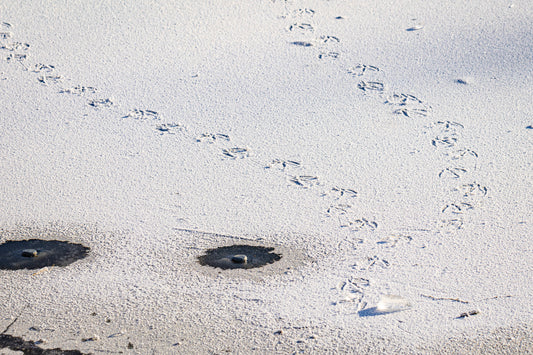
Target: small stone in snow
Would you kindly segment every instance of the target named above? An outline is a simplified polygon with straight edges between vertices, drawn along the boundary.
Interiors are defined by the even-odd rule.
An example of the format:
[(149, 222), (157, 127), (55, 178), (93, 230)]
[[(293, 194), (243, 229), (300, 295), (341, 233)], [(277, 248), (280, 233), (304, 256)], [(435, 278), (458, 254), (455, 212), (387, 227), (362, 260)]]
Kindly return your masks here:
[(232, 260), (232, 262), (239, 264), (246, 264), (248, 260), (247, 256), (239, 254), (240, 255), (234, 255), (231, 260)]
[(38, 251), (34, 249), (24, 249), (21, 255), (24, 257), (34, 257), (38, 255)]

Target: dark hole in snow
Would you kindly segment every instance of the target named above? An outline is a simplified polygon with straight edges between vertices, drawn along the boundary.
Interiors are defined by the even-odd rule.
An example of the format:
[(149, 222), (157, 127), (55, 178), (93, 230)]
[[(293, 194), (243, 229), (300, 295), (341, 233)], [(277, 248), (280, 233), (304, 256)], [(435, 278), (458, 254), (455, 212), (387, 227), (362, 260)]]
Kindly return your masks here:
[(30, 240), (12, 241), (7, 241), (0, 245), (0, 269), (10, 270), (27, 269), (37, 269), (49, 266), (66, 266), (74, 262), (87, 256), (90, 249), (82, 245), (63, 241), (31, 239)]
[(206, 250), (205, 255), (198, 257), (198, 260), (201, 265), (224, 269), (252, 269), (271, 264), (281, 259), (281, 255), (273, 252), (275, 248), (271, 247), (267, 247), (246, 245), (233, 245)]

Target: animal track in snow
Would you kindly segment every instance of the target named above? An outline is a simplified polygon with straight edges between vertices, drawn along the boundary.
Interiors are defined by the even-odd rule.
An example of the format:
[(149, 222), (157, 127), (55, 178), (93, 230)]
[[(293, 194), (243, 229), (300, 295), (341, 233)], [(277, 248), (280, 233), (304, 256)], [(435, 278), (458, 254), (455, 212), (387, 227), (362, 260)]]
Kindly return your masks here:
[(388, 96), (385, 102), (385, 104), (399, 107), (392, 112), (406, 117), (427, 116), (431, 108), (431, 107), (427, 105), (421, 100), (417, 97), (411, 94), (397, 93)]
[(379, 241), (376, 243), (378, 244), (385, 247), (392, 248), (396, 247), (398, 243), (403, 243), (410, 244), (413, 238), (411, 236), (407, 235), (399, 234), (401, 235), (390, 235), (383, 238)]
[(369, 286), (371, 282), (367, 279), (361, 278), (352, 278), (344, 281), (338, 284), (336, 288), (340, 295), (339, 300), (332, 305), (337, 305), (345, 303), (353, 303), (357, 304), (356, 311), (363, 309), (367, 303), (363, 301), (365, 294), (365, 288)]
[(10, 43), (4, 44), (0, 46), (0, 49), (9, 51), (13, 52), (22, 51), (26, 51), (29, 49), (30, 45), (27, 43), (16, 42), (12, 42)]
[(464, 184), (454, 190), (459, 192), (464, 196), (462, 197), (469, 198), (484, 197), (487, 195), (487, 191), (488, 191), (487, 187), (483, 186), (476, 182), (475, 182), (468, 184)]
[(444, 213), (458, 214), (462, 214), (465, 212), (474, 208), (471, 203), (462, 202), (458, 202), (456, 203), (452, 203), (448, 204), (443, 208), (441, 212)]
[(323, 194), (324, 196), (329, 195), (333, 196), (336, 200), (343, 198), (353, 198), (357, 197), (358, 192), (352, 189), (351, 189), (336, 187), (332, 187), (329, 191)]
[(400, 94), (395, 93), (387, 97), (386, 101), (384, 102), (387, 104), (400, 106), (417, 105), (423, 104), (423, 101), (413, 95), (400, 93)]
[(444, 219), (440, 221), (440, 223), (439, 228), (448, 231), (454, 231), (459, 230), (463, 228), (464, 222), (462, 218), (451, 218), (449, 219)]
[(170, 134), (172, 135), (177, 133), (182, 132), (186, 129), (183, 125), (175, 123), (162, 123), (164, 124), (157, 125), (155, 129), (162, 135), (165, 134)]
[(204, 133), (197, 137), (196, 140), (198, 142), (206, 142), (210, 144), (221, 141), (230, 141), (230, 139), (229, 135), (220, 133)]
[(456, 151), (451, 155), (451, 159), (456, 160), (467, 158), (478, 158), (478, 154), (474, 151), (469, 149), (461, 149)]
[(280, 18), (286, 19), (287, 18), (293, 18), (297, 19), (308, 18), (312, 18), (315, 14), (315, 10), (314, 10), (310, 8), (299, 8), (290, 12), (286, 12), (285, 15), (280, 16)]
[(55, 66), (51, 65), (47, 65), (40, 63), (34, 65), (32, 69), (25, 69), (31, 72), (41, 74), (37, 78), (38, 82), (45, 85), (52, 84), (56, 84), (60, 82), (64, 79), (62, 75), (58, 74)]
[(313, 9), (309, 8), (301, 8), (293, 10), (292, 15), (296, 17), (311, 17), (315, 15), (315, 11)]
[(348, 69), (347, 70), (348, 74), (349, 74), (353, 76), (362, 76), (370, 72), (379, 72), (380, 70), (378, 67), (370, 65), (361, 64), (357, 64), (357, 65)]
[(383, 92), (385, 88), (384, 84), (380, 82), (374, 81), (362, 81), (358, 84), (358, 88), (366, 92), (370, 91), (371, 92)]
[(390, 263), (388, 261), (377, 256), (373, 256), (371, 257), (367, 257), (356, 262), (352, 267), (363, 271), (364, 270), (370, 270), (376, 268), (381, 268), (385, 269), (390, 267)]
[(59, 75), (50, 75), (46, 74), (48, 75), (42, 75), (38, 76), (37, 80), (42, 84), (46, 85), (51, 84), (56, 84), (60, 82), (64, 79), (63, 76)]
[(339, 227), (344, 228), (348, 228), (352, 231), (357, 232), (362, 230), (366, 230), (373, 231), (377, 229), (379, 223), (358, 216), (354, 213), (352, 209), (352, 205), (345, 203), (337, 203), (329, 206), (326, 211), (326, 217), (336, 217), (338, 220)]
[(1, 32), (0, 33), (0, 40), (7, 40), (13, 37), (13, 33), (8, 31), (3, 31)]
[(338, 58), (340, 55), (340, 53), (336, 52), (320, 52), (318, 56), (319, 59), (338, 59)]
[(331, 217), (331, 216), (335, 216), (346, 215), (351, 208), (352, 206), (349, 204), (336, 204), (329, 206), (326, 211), (326, 214)]
[(442, 127), (441, 128), (446, 131), (462, 129), (465, 127), (463, 125), (457, 122), (451, 121), (438, 121), (434, 124), (438, 127)]
[(428, 115), (428, 109), (422, 108), (411, 108), (403, 107), (393, 111), (394, 114), (402, 115), (410, 118), (418, 116), (424, 116), (424, 117)]
[(96, 108), (105, 108), (113, 106), (115, 104), (110, 100), (112, 99), (96, 99), (94, 100), (90, 100), (88, 103), (88, 105), (93, 107)]
[(63, 93), (72, 94), (80, 96), (86, 94), (95, 94), (97, 90), (95, 87), (82, 86), (79, 85), (71, 88), (61, 89), (58, 93)]
[(235, 147), (233, 148), (226, 148), (222, 150), (222, 154), (226, 157), (233, 159), (242, 159), (247, 157), (251, 154), (247, 148)]
[(294, 184), (303, 188), (309, 188), (315, 186), (319, 184), (319, 180), (318, 177), (314, 176), (306, 175), (300, 175), (296, 176), (293, 176), (288, 180)]
[(352, 230), (354, 231), (367, 230), (374, 231), (378, 226), (377, 222), (369, 220), (365, 218), (357, 218), (359, 219), (350, 220), (346, 219), (344, 224), (341, 225), (341, 227), (348, 227)]
[(40, 63), (38, 63), (34, 65), (33, 69), (27, 69), (30, 71), (36, 73), (51, 73), (55, 71), (56, 69), (54, 65), (48, 65)]
[(433, 146), (438, 148), (439, 147), (449, 148), (453, 147), (457, 144), (458, 138), (456, 135), (449, 135), (445, 136), (438, 136), (434, 138), (431, 142)]
[(301, 165), (301, 163), (296, 161), (291, 160), (287, 160), (275, 159), (271, 161), (271, 163), (264, 167), (267, 169), (274, 168), (278, 168), (278, 169), (283, 171), (287, 168), (299, 168)]
[(319, 41), (326, 44), (331, 43), (339, 43), (340, 41), (341, 40), (337, 37), (335, 36), (323, 35), (319, 37)]
[(150, 120), (148, 119), (154, 120), (158, 120), (159, 118), (159, 113), (155, 111), (151, 110), (147, 110), (133, 109), (125, 116), (122, 117), (125, 118), (129, 118), (139, 120)]
[(449, 167), (442, 170), (438, 173), (439, 178), (452, 178), (457, 179), (467, 172), (467, 170), (463, 168), (459, 167)]
[(438, 121), (426, 126), (430, 129), (435, 130), (439, 133), (436, 134), (447, 135), (457, 135), (464, 127), (463, 125), (457, 122), (451, 121)]
[(313, 26), (311, 24), (307, 23), (294, 23), (288, 27), (288, 30), (292, 32), (300, 32), (304, 33), (313, 32), (314, 30)]
[(27, 58), (28, 56), (27, 54), (17, 53), (9, 53), (5, 58), (5, 60), (9, 63), (14, 62), (18, 62), (22, 64)]

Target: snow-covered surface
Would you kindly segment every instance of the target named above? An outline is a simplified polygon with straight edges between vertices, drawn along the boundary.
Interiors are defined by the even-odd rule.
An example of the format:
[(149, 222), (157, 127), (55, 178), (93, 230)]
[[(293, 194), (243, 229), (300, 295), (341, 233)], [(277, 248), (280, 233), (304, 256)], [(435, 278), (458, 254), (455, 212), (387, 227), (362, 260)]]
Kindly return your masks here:
[[(91, 246), (90, 256), (67, 267), (0, 272), (0, 331), (14, 321), (8, 333), (29, 340), (45, 340), (43, 348), (77, 349), (83, 352), (179, 353), (408, 352), (491, 353), (532, 351), (533, 248), (532, 244), (533, 78), (533, 3), (526, 1), (254, 1), (131, 2), (113, 1), (13, 1), (0, 2), (0, 56), (0, 241), (33, 238), (69, 240)], [(197, 258), (207, 249), (239, 243), (273, 246), (284, 256), (279, 262), (253, 270), (220, 270), (198, 265)], [(410, 306), (393, 313), (375, 311), (379, 301), (386, 295), (398, 296)], [(479, 311), (468, 318), (460, 314)]]

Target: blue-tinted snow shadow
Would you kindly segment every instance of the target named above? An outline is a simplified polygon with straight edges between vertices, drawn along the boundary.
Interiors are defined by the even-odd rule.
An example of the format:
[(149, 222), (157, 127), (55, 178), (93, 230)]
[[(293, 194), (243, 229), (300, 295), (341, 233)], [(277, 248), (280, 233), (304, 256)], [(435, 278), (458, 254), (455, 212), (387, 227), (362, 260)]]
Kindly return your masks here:
[(377, 307), (371, 307), (373, 308), (369, 308), (361, 310), (358, 313), (360, 317), (365, 317), (376, 316), (386, 314), (377, 310)]
[(400, 311), (401, 310), (395, 311), (388, 311), (386, 312), (380, 311), (376, 308), (378, 307), (371, 307), (373, 308), (364, 309), (358, 312), (358, 315), (361, 317), (367, 317), (383, 315), (393, 313)]

